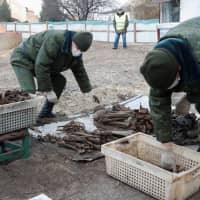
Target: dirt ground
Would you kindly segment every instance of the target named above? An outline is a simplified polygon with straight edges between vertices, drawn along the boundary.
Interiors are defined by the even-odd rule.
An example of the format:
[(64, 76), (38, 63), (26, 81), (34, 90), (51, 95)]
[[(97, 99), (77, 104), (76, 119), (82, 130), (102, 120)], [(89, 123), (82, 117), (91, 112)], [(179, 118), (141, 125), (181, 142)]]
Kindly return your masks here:
[[(44, 193), (54, 200), (125, 200), (150, 200), (152, 198), (106, 175), (105, 168), (105, 163), (104, 158), (90, 163), (80, 163), (72, 162), (71, 158), (74, 154), (74, 152), (66, 149), (60, 148), (53, 144), (41, 143), (32, 138), (31, 147), (31, 155), (29, 159), (16, 161), (9, 164), (0, 166), (0, 200), (24, 200), (35, 196)], [(98, 105), (92, 99), (93, 94), (99, 97), (101, 104), (108, 104), (120, 101), (120, 96), (132, 96), (141, 94), (148, 95), (148, 87), (139, 73), (139, 67), (142, 62), (145, 55), (152, 47), (152, 45), (136, 44), (138, 45), (129, 45), (127, 49), (112, 50), (112, 44), (104, 43), (95, 43), (92, 47), (84, 56), (84, 62), (89, 76), (94, 87), (92, 94), (82, 95), (74, 78), (70, 71), (63, 73), (67, 78), (67, 86), (58, 104), (55, 109), (56, 112), (68, 115), (82, 111), (87, 111)], [(5, 88), (7, 89), (19, 87), (9, 62), (10, 51), (5, 52), (0, 52), (0, 88)], [(200, 192), (189, 199), (194, 200), (200, 199)]]
[[(99, 104), (93, 102), (92, 95), (94, 94), (99, 97), (101, 104), (109, 104), (112, 102), (116, 102), (121, 100), (117, 97), (121, 95), (132, 96), (138, 94), (148, 94), (148, 88), (138, 71), (144, 55), (148, 50), (152, 48), (152, 45), (131, 45), (125, 50), (121, 48), (117, 50), (112, 50), (111, 44), (103, 43), (94, 43), (94, 44), (89, 51), (85, 53), (83, 57), (85, 66), (89, 76), (92, 85), (95, 89), (89, 94), (82, 94), (75, 80), (73, 75), (70, 70), (63, 73), (66, 76), (67, 80), (66, 88), (58, 104), (55, 109), (56, 112), (68, 114), (76, 113), (82, 111), (90, 110), (90, 109)], [(15, 77), (10, 65), (8, 65), (9, 61), (9, 55), (12, 51), (8, 51), (0, 54), (0, 88), (14, 88), (19, 87)]]

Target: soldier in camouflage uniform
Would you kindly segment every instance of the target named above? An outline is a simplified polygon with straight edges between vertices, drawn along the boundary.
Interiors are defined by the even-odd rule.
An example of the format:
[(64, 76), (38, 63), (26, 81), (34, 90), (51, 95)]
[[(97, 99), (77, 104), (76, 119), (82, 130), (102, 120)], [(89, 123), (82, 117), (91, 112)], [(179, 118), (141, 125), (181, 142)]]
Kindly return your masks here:
[[(184, 100), (185, 102), (194, 103), (197, 111), (200, 112), (200, 16), (186, 21), (173, 28), (163, 37), (159, 41), (155, 46), (146, 56), (140, 70), (148, 84), (149, 84), (151, 88), (150, 90), (149, 101), (154, 127), (154, 131), (157, 137), (157, 139), (163, 143), (167, 143), (172, 141), (171, 116), (171, 97), (173, 92), (185, 92), (186, 94)], [(188, 103), (184, 104), (188, 109)]]
[[(88, 32), (76, 32), (65, 30), (48, 30), (31, 36), (18, 47), (14, 51), (11, 57), (11, 63), (16, 75), (22, 90), (27, 92), (34, 93), (37, 91), (41, 92), (42, 94), (46, 96), (46, 101), (39, 115), (39, 118), (47, 118), (55, 117), (52, 111), (54, 105), (59, 98), (64, 88), (66, 83), (66, 78), (60, 73), (66, 70), (71, 69), (80, 88), (83, 93), (90, 92), (92, 88), (87, 74), (84, 67), (82, 57), (82, 53), (88, 50), (92, 42), (92, 34)], [(35, 82), (35, 77), (37, 81), (37, 85)]]

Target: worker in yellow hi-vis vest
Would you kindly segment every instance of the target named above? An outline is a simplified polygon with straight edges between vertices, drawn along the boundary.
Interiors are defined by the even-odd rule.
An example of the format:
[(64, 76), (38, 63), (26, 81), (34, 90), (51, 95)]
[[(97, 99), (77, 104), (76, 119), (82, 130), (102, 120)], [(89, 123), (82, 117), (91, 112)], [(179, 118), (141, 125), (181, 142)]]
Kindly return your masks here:
[(115, 29), (116, 34), (115, 36), (114, 45), (113, 49), (117, 49), (118, 47), (118, 46), (120, 35), (122, 35), (123, 48), (127, 48), (126, 40), (126, 36), (127, 28), (129, 24), (128, 16), (127, 15), (123, 9), (121, 8), (117, 10), (117, 12), (114, 17), (113, 24), (113, 25)]

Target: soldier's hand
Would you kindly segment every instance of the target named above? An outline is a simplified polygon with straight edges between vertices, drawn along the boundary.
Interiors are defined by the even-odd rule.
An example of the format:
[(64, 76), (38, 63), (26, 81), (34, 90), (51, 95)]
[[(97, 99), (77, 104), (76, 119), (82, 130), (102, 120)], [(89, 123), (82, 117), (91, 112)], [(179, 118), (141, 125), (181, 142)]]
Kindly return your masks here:
[(187, 100), (186, 95), (184, 96), (180, 99), (176, 105), (176, 114), (181, 115), (188, 114), (190, 109), (190, 102)]
[(170, 143), (166, 143), (162, 144), (167, 148), (161, 153), (161, 158), (160, 163), (161, 167), (170, 171), (176, 172), (176, 163), (175, 154), (173, 152), (173, 143), (169, 142)]
[(171, 142), (167, 142), (169, 143), (163, 143), (163, 146), (167, 148), (168, 150), (172, 150), (173, 146), (173, 143)]

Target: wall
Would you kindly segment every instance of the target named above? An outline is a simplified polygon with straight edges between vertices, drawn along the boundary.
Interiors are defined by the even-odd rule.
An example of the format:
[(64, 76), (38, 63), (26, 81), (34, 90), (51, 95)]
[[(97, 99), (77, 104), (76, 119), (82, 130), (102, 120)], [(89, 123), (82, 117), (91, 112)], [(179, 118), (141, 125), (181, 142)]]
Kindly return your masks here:
[(35, 14), (32, 10), (26, 9), (26, 20), (29, 22), (39, 22), (39, 17), (36, 15)]
[[(41, 23), (7, 23), (7, 31), (14, 31), (21, 32), (22, 34), (22, 38), (25, 39), (29, 37), (30, 35), (49, 29), (62, 30), (69, 29), (67, 30), (80, 31), (88, 31), (93, 33), (94, 39), (96, 41), (103, 41), (112, 42), (114, 41), (115, 33), (114, 28), (112, 22), (92, 21), (84, 21), (78, 22), (68, 22), (47, 23), (49, 24)], [(157, 23), (149, 23), (142, 20), (142, 21), (137, 23), (135, 22), (130, 21), (127, 34), (127, 42), (156, 42), (157, 40), (157, 31), (156, 27)], [(121, 43), (121, 38), (120, 41)]]
[(5, 32), (6, 32), (6, 25), (4, 24), (0, 24), (0, 33)]
[(21, 33), (15, 32), (17, 33), (13, 32), (8, 32), (4, 33), (0, 33), (0, 51), (5, 50), (11, 49), (17, 46), (22, 40), (22, 38)]
[(191, 0), (193, 1), (185, 0), (181, 0), (180, 3), (180, 10), (181, 8), (180, 16), (180, 20), (181, 22), (191, 18), (194, 17), (200, 16), (200, 0)]

